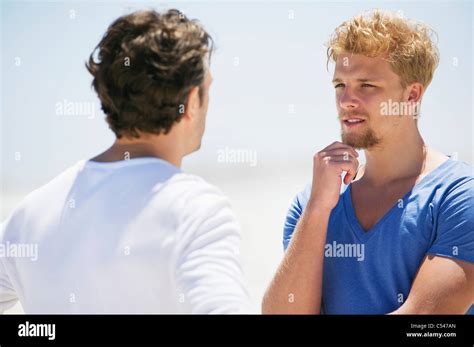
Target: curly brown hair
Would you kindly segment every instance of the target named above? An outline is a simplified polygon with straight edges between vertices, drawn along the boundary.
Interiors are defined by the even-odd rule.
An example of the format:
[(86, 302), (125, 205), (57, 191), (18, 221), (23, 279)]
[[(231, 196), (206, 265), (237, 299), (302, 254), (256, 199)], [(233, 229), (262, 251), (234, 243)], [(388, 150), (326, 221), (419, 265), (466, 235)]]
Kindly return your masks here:
[[(121, 17), (114, 21), (90, 56), (86, 66), (93, 77), (92, 85), (97, 93), (110, 128), (119, 139), (123, 136), (139, 137), (138, 131), (157, 134), (169, 132), (175, 122), (179, 122), (190, 91), (194, 86), (199, 86), (199, 94), (202, 101), (203, 91), (202, 86), (207, 69), (206, 59), (210, 59), (212, 48), (212, 38), (196, 20), (190, 20), (179, 11), (174, 9), (161, 14), (153, 10), (138, 11)], [(98, 49), (98, 61), (93, 57)]]

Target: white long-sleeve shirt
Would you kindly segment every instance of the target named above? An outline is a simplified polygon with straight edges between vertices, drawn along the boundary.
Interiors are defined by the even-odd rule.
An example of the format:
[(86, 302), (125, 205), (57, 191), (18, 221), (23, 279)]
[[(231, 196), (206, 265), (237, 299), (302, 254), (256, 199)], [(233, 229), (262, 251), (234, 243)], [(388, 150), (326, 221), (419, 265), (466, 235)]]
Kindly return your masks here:
[(181, 172), (179, 168), (157, 158), (137, 158), (129, 160), (107, 163), (81, 161), (26, 197), (0, 229), (0, 313), (20, 301), (26, 313), (245, 313), (250, 311), (249, 295), (245, 286), (239, 257), (240, 229), (228, 201), (219, 190), (198, 177)]

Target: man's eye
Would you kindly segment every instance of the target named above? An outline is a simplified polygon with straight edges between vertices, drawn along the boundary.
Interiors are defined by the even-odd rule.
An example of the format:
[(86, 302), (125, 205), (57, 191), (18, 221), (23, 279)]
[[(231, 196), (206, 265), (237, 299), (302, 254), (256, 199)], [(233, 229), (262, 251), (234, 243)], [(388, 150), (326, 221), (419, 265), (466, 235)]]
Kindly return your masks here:
[(362, 87), (366, 88), (367, 87), (371, 87), (375, 88), (375, 86), (370, 84), (365, 83), (361, 85)]
[(333, 87), (336, 88), (344, 87), (344, 84), (340, 83), (337, 84)]

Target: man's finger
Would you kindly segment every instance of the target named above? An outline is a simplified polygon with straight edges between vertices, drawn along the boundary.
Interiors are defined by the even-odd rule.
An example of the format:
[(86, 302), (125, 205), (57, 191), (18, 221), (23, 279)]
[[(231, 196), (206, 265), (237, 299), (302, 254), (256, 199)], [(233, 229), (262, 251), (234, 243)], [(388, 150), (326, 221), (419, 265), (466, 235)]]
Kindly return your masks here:
[(335, 142), (330, 145), (324, 148), (321, 152), (327, 152), (330, 150), (341, 149), (346, 150), (352, 152), (354, 156), (358, 157), (359, 155), (357, 151), (352, 147), (348, 145), (344, 144), (340, 142)]
[(322, 151), (318, 154), (322, 157), (330, 156), (333, 157), (338, 156), (342, 156), (345, 160), (349, 160), (350, 156), (351, 157), (355, 159), (358, 157), (358, 153), (356, 152), (351, 151), (346, 148), (338, 148), (334, 149), (331, 149), (326, 151)]
[(332, 165), (336, 165), (340, 170), (345, 171), (346, 171), (346, 174), (344, 178), (344, 182), (345, 184), (349, 184), (356, 175), (359, 165), (359, 163), (357, 159), (345, 160), (340, 157), (336, 156), (337, 157), (326, 157), (325, 160), (329, 161)]

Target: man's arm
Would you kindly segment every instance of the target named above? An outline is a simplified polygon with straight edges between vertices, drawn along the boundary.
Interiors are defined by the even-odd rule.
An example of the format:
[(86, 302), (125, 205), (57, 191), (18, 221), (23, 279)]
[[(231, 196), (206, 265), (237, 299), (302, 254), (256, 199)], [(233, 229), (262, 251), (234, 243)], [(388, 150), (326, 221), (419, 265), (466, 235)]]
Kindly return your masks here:
[(470, 178), (465, 178), (452, 187), (445, 195), (440, 204), (436, 219), (435, 228), (436, 232), (434, 241), (420, 266), (407, 299), (403, 305), (392, 313), (399, 314), (452, 314), (456, 313), (461, 314), (466, 312), (474, 301), (474, 181)]
[(324, 247), (330, 210), (308, 205), (298, 223), (285, 256), (263, 300), (262, 313), (285, 313), (320, 314)]
[(179, 292), (176, 294), (183, 306), (183, 312), (188, 313), (207, 314), (214, 313), (221, 314), (254, 313), (241, 266), (240, 249), (241, 238), (239, 225), (228, 200), (219, 190), (210, 185), (197, 184), (187, 198), (188, 202), (182, 212), (185, 216), (177, 232), (182, 235), (181, 251), (176, 265), (175, 274)]
[(354, 149), (339, 142), (335, 142), (314, 156), (313, 163), (313, 181), (310, 199), (296, 227), (287, 251), (264, 297), (262, 304), (262, 312), (266, 314), (289, 314), (293, 313), (312, 314), (319, 314), (321, 309), (322, 279), (325, 243), (329, 218), (331, 211), (336, 205), (338, 201), (342, 181), (341, 176), (343, 170), (347, 172), (344, 180), (346, 184), (354, 177), (358, 166), (357, 153)]
[(423, 261), (417, 274), (406, 302), (398, 309), (390, 314), (464, 314), (474, 302), (474, 264), (459, 260), (438, 256), (428, 255)]

